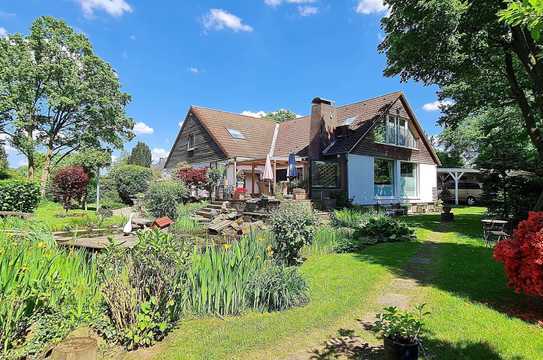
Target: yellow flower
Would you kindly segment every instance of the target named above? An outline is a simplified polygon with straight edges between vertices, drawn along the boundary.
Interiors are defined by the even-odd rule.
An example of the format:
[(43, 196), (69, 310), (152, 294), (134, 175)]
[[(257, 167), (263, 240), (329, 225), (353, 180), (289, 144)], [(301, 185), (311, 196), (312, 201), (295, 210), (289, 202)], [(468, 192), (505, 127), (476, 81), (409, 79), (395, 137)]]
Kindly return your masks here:
[(227, 249), (231, 248), (232, 245), (228, 243), (225, 243), (223, 246), (225, 250), (229, 250)]
[(41, 241), (37, 244), (37, 247), (40, 249), (46, 248), (47, 246), (47, 244), (45, 242)]

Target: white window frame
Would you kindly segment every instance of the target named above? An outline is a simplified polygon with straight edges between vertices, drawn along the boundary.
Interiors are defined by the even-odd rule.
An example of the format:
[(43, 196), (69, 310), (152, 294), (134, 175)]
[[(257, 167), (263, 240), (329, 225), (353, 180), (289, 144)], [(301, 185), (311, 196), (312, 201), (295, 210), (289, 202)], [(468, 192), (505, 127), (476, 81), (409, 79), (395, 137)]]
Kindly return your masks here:
[[(397, 176), (398, 171), (397, 170), (398, 162), (399, 161), (383, 157), (374, 157), (373, 162), (374, 162), (373, 167), (373, 177), (372, 181), (373, 183), (373, 187), (372, 192), (373, 190), (374, 199), (379, 200), (392, 200), (396, 198), (398, 183), (397, 179), (398, 175)], [(375, 194), (375, 160), (381, 160), (390, 161), (393, 163), (392, 172), (392, 196), (380, 196)]]
[(188, 137), (187, 147), (187, 151), (193, 151), (195, 148), (195, 138), (194, 134), (189, 134)]
[[(384, 122), (385, 141), (383, 142), (375, 141), (375, 143), (392, 146), (414, 150), (419, 150), (418, 147), (414, 147), (403, 145), (399, 145), (399, 135), (400, 129), (399, 124), (400, 120), (405, 120), (405, 128), (413, 137), (417, 144), (417, 139), (411, 131), (409, 125), (410, 119), (395, 115), (387, 115)], [(389, 141), (388, 136), (389, 138), (389, 130), (388, 125), (391, 119), (393, 119), (395, 124), (394, 129), (394, 138), (395, 136), (394, 142)]]
[[(404, 199), (411, 200), (415, 200), (420, 198), (420, 164), (418, 163), (407, 161), (398, 161), (398, 175), (399, 179), (398, 184), (398, 194), (399, 198)], [(401, 165), (402, 163), (406, 163), (413, 164), (415, 167), (416, 179), (416, 192), (415, 196), (403, 196), (401, 186), (401, 177), (402, 179), (401, 170)]]

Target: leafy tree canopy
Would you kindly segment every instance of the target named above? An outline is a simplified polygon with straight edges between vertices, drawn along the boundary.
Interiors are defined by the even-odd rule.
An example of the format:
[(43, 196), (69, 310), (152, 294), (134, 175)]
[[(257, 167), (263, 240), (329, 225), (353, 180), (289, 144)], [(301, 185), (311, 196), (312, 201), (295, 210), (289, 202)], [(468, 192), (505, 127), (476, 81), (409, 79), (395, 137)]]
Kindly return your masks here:
[(14, 34), (0, 40), (0, 124), (5, 124), (3, 132), (8, 135), (10, 143), (28, 158), (28, 175), (33, 178), (36, 152), (42, 149), (46, 150), (41, 182), (43, 194), (48, 177), (52, 160), (61, 161), (63, 157), (86, 146), (97, 147), (108, 146), (121, 148), (125, 140), (132, 138), (133, 121), (125, 113), (125, 108), (131, 97), (122, 91), (118, 76), (109, 64), (94, 54), (92, 46), (87, 38), (83, 34), (77, 33), (63, 21), (50, 17), (39, 17), (32, 23), (30, 34), (26, 36)]
[(294, 119), (296, 118), (296, 114), (286, 109), (279, 109), (278, 111), (267, 113), (265, 117), (275, 122), (280, 123), (290, 120)]
[(68, 166), (78, 166), (82, 167), (89, 176), (94, 177), (96, 173), (99, 168), (103, 168), (111, 165), (111, 152), (107, 150), (91, 148), (82, 150), (70, 155), (64, 162)]
[(150, 168), (152, 161), (152, 154), (151, 150), (148, 145), (142, 142), (138, 142), (131, 152), (130, 156), (128, 158), (128, 164), (137, 165)]
[(440, 86), (439, 96), (441, 100), (449, 99), (452, 105), (447, 106), (441, 122), (453, 131), (466, 121), (472, 121), (474, 116), (479, 116), (489, 108), (502, 113), (513, 106), (519, 115), (508, 119), (505, 128), (514, 129), (523, 128), (539, 155), (543, 160), (543, 61), (537, 56), (541, 49), (541, 44), (525, 22), (506, 22), (500, 21), (510, 2), (491, 0), (464, 1), (460, 0), (415, 0), (411, 1), (397, 0), (385, 0), (391, 7), (390, 15), (382, 19), (382, 25), (387, 36), (378, 48), (387, 55), (387, 65), (384, 75), (391, 76), (399, 75), (404, 82), (410, 79)]

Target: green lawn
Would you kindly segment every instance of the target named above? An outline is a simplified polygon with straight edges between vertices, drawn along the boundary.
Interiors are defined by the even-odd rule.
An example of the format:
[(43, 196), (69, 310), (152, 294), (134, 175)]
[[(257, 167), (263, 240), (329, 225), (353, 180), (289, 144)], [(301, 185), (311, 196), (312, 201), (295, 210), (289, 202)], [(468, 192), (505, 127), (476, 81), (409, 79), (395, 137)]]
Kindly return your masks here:
[(415, 302), (426, 302), (431, 315), (427, 318), (428, 338), (425, 342), (426, 351), (435, 359), (543, 359), (543, 331), (535, 325), (507, 314), (512, 313), (543, 314), (542, 302), (515, 293), (507, 287), (501, 265), (492, 260), (491, 250), (482, 245), (480, 222), (484, 209), (480, 208), (455, 209), (456, 221), (448, 225), (441, 224), (437, 215), (411, 216), (406, 220), (416, 227), (420, 242), (385, 244), (369, 247), (360, 254), (333, 254), (310, 257), (301, 268), (311, 287), (311, 302), (307, 306), (283, 312), (267, 314), (251, 313), (239, 317), (190, 319), (182, 322), (163, 342), (152, 348), (130, 354), (127, 358), (188, 359), (268, 359), (283, 358), (293, 353), (305, 353), (342, 329), (352, 329), (372, 345), (378, 343), (374, 336), (361, 328), (356, 319), (380, 310), (375, 301), (381, 290), (386, 287), (394, 276), (411, 276), (404, 271), (409, 259), (419, 250), (424, 251), (424, 240), (431, 240), (436, 243), (428, 276), (418, 279), (422, 284), (416, 291)]
[(115, 224), (123, 224), (123, 218), (119, 216), (115, 216), (105, 219), (101, 223), (94, 210), (87, 210), (77, 209), (71, 210), (66, 213), (61, 204), (47, 201), (42, 201), (34, 213), (32, 219), (34, 221), (44, 224), (53, 231), (61, 231), (71, 229), (88, 227), (89, 225), (105, 227)]

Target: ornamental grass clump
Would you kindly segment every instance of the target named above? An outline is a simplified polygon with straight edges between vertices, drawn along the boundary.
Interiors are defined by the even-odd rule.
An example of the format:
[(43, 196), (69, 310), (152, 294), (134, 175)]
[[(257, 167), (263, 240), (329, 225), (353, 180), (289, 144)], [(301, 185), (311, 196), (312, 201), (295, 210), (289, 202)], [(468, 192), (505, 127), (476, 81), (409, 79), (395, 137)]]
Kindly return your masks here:
[[(101, 299), (95, 261), (82, 252), (65, 250), (58, 247), (50, 233), (39, 228), (35, 229), (30, 228), (27, 235), (12, 237), (0, 232), (0, 358), (12, 356), (18, 358), (38, 352), (48, 342), (61, 339), (80, 324), (91, 321), (97, 316)], [(37, 330), (26, 335), (32, 326)], [(49, 329), (43, 332), (38, 329)], [(24, 337), (25, 343), (21, 345)]]
[(254, 275), (262, 269), (267, 257), (265, 248), (251, 235), (243, 238), (232, 245), (226, 243), (223, 247), (209, 246), (203, 249), (195, 248), (192, 258), (192, 267), (188, 274), (187, 299), (186, 305), (188, 310), (197, 314), (209, 314), (230, 315), (239, 314), (248, 308), (248, 285)]
[(309, 302), (309, 289), (307, 284), (299, 272), (298, 267), (287, 267), (268, 262), (264, 267), (253, 276), (248, 286), (249, 304), (253, 309), (260, 311), (282, 311), (292, 307), (303, 306)]
[(273, 235), (273, 242), (272, 246), (273, 254), (273, 258), (279, 263), (288, 266), (293, 266), (298, 265), (302, 262), (301, 249), (306, 245), (310, 245), (313, 241), (317, 219), (313, 210), (303, 204), (289, 203), (284, 203), (276, 210), (271, 214), (271, 228)]

